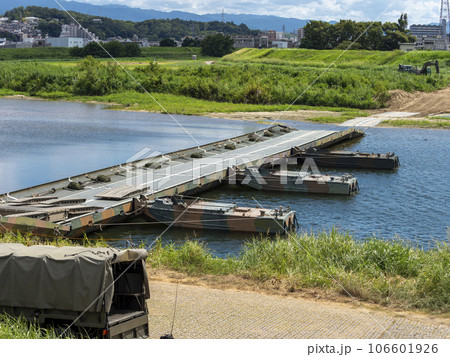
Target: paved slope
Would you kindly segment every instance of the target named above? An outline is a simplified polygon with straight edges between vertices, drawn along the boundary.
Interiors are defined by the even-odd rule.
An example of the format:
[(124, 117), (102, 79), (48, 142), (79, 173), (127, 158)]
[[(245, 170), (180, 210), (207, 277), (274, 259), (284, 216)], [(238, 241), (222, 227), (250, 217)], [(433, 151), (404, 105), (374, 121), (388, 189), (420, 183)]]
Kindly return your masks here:
[[(450, 325), (430, 324), (406, 318), (391, 316), (384, 312), (374, 312), (358, 307), (353, 307), (347, 304), (332, 303), (295, 298), (266, 295), (254, 292), (223, 290), (180, 284), (178, 290), (178, 300), (173, 335), (179, 339), (195, 338), (199, 339), (208, 338), (361, 338), (450, 338)], [(176, 290), (176, 284), (152, 281), (150, 285), (152, 296), (149, 304), (150, 338), (159, 338), (162, 334), (169, 333), (171, 328)]]

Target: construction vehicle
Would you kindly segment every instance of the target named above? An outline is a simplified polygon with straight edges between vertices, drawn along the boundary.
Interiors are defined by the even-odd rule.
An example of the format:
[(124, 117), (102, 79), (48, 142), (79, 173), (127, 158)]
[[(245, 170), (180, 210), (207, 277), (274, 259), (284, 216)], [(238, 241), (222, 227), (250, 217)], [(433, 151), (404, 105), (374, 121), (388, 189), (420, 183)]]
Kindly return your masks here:
[(424, 75), (431, 74), (431, 66), (435, 66), (436, 72), (438, 74), (440, 73), (439, 68), (439, 64), (438, 60), (434, 60), (436, 61), (429, 61), (425, 62), (421, 69), (418, 69), (418, 68), (411, 65), (405, 65), (399, 64), (399, 68), (398, 71), (403, 72), (412, 73), (420, 75)]

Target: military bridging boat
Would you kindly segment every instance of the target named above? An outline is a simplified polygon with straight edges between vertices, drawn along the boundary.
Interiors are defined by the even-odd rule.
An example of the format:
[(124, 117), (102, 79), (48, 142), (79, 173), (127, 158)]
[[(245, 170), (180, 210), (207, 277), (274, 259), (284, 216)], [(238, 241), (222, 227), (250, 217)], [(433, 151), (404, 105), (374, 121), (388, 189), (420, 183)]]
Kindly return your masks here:
[(318, 175), (294, 171), (276, 171), (254, 167), (249, 167), (242, 171), (236, 171), (236, 181), (244, 186), (259, 190), (292, 192), (305, 193), (314, 193), (335, 194), (348, 195), (356, 193), (359, 189), (358, 180), (351, 175), (347, 174), (340, 176)]
[(346, 168), (367, 169), (373, 169), (390, 170), (397, 169), (400, 165), (399, 157), (394, 154), (389, 152), (385, 154), (375, 153), (362, 153), (358, 151), (354, 152), (350, 151), (341, 151), (319, 150), (313, 147), (308, 149), (293, 149), (293, 157), (297, 158), (297, 164), (303, 164), (306, 159), (313, 159), (315, 164), (319, 167), (327, 167), (338, 168), (342, 167)]
[(154, 202), (148, 205), (144, 211), (144, 215), (151, 220), (160, 222), (167, 225), (172, 226), (194, 229), (207, 229), (276, 234), (282, 234), (293, 229), (297, 226), (297, 222), (295, 211), (282, 207), (271, 209), (255, 207), (238, 207), (236, 203), (232, 203), (213, 201), (209, 201), (197, 198), (189, 198), (173, 196), (157, 197)]

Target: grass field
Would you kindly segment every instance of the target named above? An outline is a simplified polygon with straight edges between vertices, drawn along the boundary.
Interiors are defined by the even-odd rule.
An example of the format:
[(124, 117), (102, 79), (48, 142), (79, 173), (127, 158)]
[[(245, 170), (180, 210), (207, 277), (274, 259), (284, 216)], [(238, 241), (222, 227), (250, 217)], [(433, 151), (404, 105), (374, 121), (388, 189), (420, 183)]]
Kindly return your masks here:
[(242, 49), (222, 58), (225, 61), (236, 62), (278, 64), (286, 64), (290, 65), (294, 64), (313, 67), (327, 67), (335, 61), (333, 67), (340, 68), (362, 68), (382, 66), (395, 66), (399, 64), (408, 64), (420, 66), (425, 62), (431, 60), (439, 60), (442, 66), (446, 67), (450, 66), (450, 54), (446, 51), (415, 51), (406, 53), (402, 51), (381, 51), (351, 50), (344, 52), (341, 50), (320, 50), (298, 49)]
[[(18, 49), (12, 48), (0, 49), (0, 61), (17, 60), (77, 60), (77, 58), (72, 57), (69, 52), (70, 48), (54, 47), (56, 48), (49, 47), (31, 48)], [(192, 59), (192, 55), (196, 55), (199, 59), (203, 57), (200, 52), (200, 48), (178, 47), (149, 47), (145, 48), (142, 48), (142, 56), (137, 58), (144, 60), (187, 60)]]

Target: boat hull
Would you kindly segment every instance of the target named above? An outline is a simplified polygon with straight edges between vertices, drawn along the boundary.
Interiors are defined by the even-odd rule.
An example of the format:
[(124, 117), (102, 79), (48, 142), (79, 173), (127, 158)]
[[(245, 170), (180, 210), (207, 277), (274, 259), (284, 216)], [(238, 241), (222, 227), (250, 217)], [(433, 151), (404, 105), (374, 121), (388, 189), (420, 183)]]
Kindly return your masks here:
[(284, 212), (278, 215), (261, 215), (255, 216), (254, 212), (258, 209), (252, 209), (248, 211), (233, 211), (232, 215), (225, 212), (213, 212), (207, 209), (199, 209), (173, 205), (170, 209), (156, 205), (151, 205), (145, 208), (144, 213), (145, 217), (150, 220), (159, 222), (166, 225), (197, 230), (213, 230), (230, 231), (269, 234), (282, 234), (296, 227), (296, 222), (295, 211)]

